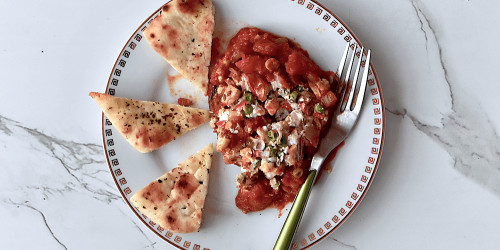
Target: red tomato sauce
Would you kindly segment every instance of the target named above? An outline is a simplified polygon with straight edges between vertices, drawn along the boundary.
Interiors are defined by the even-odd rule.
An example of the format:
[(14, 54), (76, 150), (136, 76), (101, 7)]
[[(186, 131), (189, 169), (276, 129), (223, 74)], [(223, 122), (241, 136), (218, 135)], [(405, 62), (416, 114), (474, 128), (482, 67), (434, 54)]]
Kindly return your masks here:
[[(293, 41), (255, 28), (243, 28), (230, 40), (224, 54), (216, 54), (210, 76), (209, 91), (209, 104), (212, 115), (211, 126), (218, 135), (216, 150), (222, 153), (224, 162), (241, 167), (242, 171), (237, 180), (239, 190), (235, 200), (236, 206), (244, 213), (262, 210), (271, 207), (281, 210), (294, 199), (295, 195), (307, 176), (311, 159), (316, 151), (320, 135), (332, 114), (331, 109), (336, 102), (335, 90), (337, 85), (331, 72), (324, 71), (310, 59), (308, 53)], [(218, 40), (214, 40), (213, 50), (218, 47)]]

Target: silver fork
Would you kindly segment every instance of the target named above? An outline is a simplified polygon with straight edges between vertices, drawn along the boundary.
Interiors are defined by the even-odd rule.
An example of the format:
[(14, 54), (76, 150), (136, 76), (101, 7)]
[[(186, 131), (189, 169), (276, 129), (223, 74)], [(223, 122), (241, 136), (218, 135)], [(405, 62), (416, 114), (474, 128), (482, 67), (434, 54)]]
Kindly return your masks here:
[[(351, 81), (349, 81), (354, 60), (356, 56), (357, 44), (355, 46), (345, 74), (343, 74), (346, 61), (348, 57), (349, 49), (349, 42), (346, 47), (337, 71), (337, 77), (340, 81), (340, 92), (343, 96), (339, 100), (338, 108), (333, 115), (331, 126), (326, 134), (321, 140), (317, 153), (313, 156), (308, 176), (298, 191), (291, 209), (273, 249), (276, 250), (287, 250), (290, 246), (308, 200), (311, 189), (320, 168), (330, 152), (342, 142), (345, 140), (356, 123), (358, 117), (362, 106), (366, 87), (371, 51), (368, 49), (361, 81), (356, 85), (361, 67), (364, 47), (361, 47), (360, 56), (354, 76)], [(346, 77), (342, 81), (342, 75)]]

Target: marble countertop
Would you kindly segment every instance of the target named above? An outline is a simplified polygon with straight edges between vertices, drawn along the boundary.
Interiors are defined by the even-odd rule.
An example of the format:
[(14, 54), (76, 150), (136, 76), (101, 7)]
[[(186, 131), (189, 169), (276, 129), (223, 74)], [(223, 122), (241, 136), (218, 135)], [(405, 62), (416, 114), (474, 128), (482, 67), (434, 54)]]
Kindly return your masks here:
[[(494, 0), (480, 1), (434, 1), (428, 0), (402, 1), (320, 0), (322, 4), (341, 18), (374, 53), (373, 61), (382, 87), (386, 110), (386, 129), (384, 151), (377, 174), (368, 193), (353, 215), (334, 233), (317, 245), (313, 249), (498, 249), (500, 216), (500, 106), (496, 102), (500, 87), (496, 74), (500, 68), (500, 35), (498, 31), (500, 2)], [(174, 249), (169, 244), (158, 237), (142, 224), (123, 201), (109, 173), (103, 152), (99, 108), (88, 96), (88, 91), (102, 91), (116, 58), (125, 42), (138, 25), (164, 2), (159, 0), (145, 1), (74, 1), (51, 0), (47, 1), (1, 1), (0, 12), (0, 162), (2, 173), (0, 177), (0, 236), (2, 249)]]

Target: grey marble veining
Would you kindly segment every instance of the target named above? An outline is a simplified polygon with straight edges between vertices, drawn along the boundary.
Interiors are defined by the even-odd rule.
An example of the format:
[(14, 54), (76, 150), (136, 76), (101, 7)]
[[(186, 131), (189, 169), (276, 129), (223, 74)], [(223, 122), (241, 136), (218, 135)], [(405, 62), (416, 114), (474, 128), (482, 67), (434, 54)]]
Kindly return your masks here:
[[(386, 138), (380, 166), (369, 191), (351, 216), (339, 229), (316, 245), (314, 249), (496, 249), (500, 243), (498, 232), (500, 201), (500, 125), (498, 99), (500, 88), (497, 78), (500, 37), (498, 31), (500, 2), (492, 0), (476, 1), (455, 1), (409, 0), (403, 1), (321, 0), (320, 3), (338, 15), (373, 53), (374, 65), (381, 82), (386, 114)], [(159, 0), (147, 1), (110, 2), (90, 1), (74, 6), (59, 0), (46, 3), (5, 2), (0, 9), (0, 20), (3, 24), (0, 40), (0, 140), (0, 249), (175, 249), (171, 245), (158, 237), (142, 223), (124, 202), (109, 172), (102, 147), (99, 110), (87, 95), (88, 91), (101, 91), (123, 43), (142, 20), (164, 2)]]
[(391, 113), (407, 115), (418, 129), (444, 147), (454, 159), (454, 167), (466, 176), (478, 182), (494, 192), (500, 196), (500, 138), (490, 120), (478, 102), (473, 99), (450, 79), (460, 76), (450, 76), (443, 54), (443, 49), (439, 39), (439, 35), (432, 26), (436, 25), (430, 19), (419, 1), (411, 1), (421, 25), (421, 29), (427, 43), (436, 43), (438, 51), (439, 64), (442, 69), (443, 80), (449, 87), (451, 106), (451, 111), (443, 116), (440, 126), (429, 125), (419, 120), (410, 114), (406, 114), (406, 110)]
[(49, 225), (47, 221), (46, 217), (43, 212), (34, 207), (30, 205), (28, 201), (26, 201), (23, 203), (16, 203), (9, 199), (9, 201), (5, 203), (18, 207), (17, 208), (21, 207), (25, 207), (37, 212), (42, 218), (43, 221), (47, 229), (50, 233), (53, 238), (62, 248), (67, 249), (68, 249), (56, 236)]
[[(90, 143), (81, 143), (60, 139), (43, 133), (33, 128), (25, 127), (21, 123), (0, 115), (0, 142), (4, 147), (1, 157), (3, 171), (12, 172), (21, 167), (23, 171), (19, 174), (23, 178), (18, 180), (3, 176), (3, 180), (0, 186), (0, 206), (4, 212), (20, 209), (28, 209), (35, 213), (38, 218), (43, 224), (56, 243), (65, 249), (69, 248), (66, 242), (67, 233), (61, 232), (59, 227), (54, 228), (53, 224), (61, 224), (59, 213), (63, 213), (62, 217), (74, 215), (83, 211), (80, 206), (87, 206), (74, 198), (76, 193), (86, 196), (98, 203), (103, 204), (120, 213), (143, 238), (146, 244), (143, 248), (154, 249), (156, 242), (150, 239), (145, 233), (124, 203), (112, 180), (106, 165), (101, 145)], [(14, 164), (5, 163), (9, 155), (21, 149), (31, 155), (34, 160), (39, 157), (40, 161), (29, 160), (25, 162), (21, 160)], [(40, 173), (36, 168), (47, 168), (51, 170)], [(54, 213), (54, 206), (60, 206), (59, 212)], [(69, 204), (61, 203), (61, 199), (66, 200)]]

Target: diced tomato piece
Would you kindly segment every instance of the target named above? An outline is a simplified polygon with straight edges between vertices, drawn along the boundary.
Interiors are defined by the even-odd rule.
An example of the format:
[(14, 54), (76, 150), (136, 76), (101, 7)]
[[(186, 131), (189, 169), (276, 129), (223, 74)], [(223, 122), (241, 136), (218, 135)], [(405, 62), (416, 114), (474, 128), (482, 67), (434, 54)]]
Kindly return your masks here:
[(321, 92), (318, 86), (317, 87), (317, 83), (313, 81), (309, 81), (309, 86), (315, 95), (318, 99), (321, 97)]
[(228, 121), (224, 120), (223, 121), (219, 121), (215, 124), (219, 127), (224, 126), (224, 124)]
[(235, 109), (233, 110), (238, 110), (240, 109), (247, 104), (247, 102), (243, 100), (233, 108)]
[(265, 101), (268, 95), (272, 88), (270, 84), (266, 82), (261, 82), (257, 87), (255, 91), (257, 96), (260, 101)]
[(280, 107), (289, 111), (292, 111), (293, 110), (291, 106), (287, 101), (283, 100), (280, 104)]
[(254, 51), (261, 54), (271, 56), (276, 56), (280, 53), (280, 49), (279, 45), (274, 42), (274, 41), (262, 39), (258, 39), (253, 46), (253, 51)]
[(266, 103), (265, 107), (268, 113), (272, 116), (274, 115), (279, 108), (279, 101), (276, 99), (272, 99)]
[(270, 84), (264, 79), (259, 75), (251, 73), (249, 74), (243, 74), (243, 76), (246, 80), (247, 83), (250, 90), (260, 101), (264, 101), (271, 90), (272, 89)]
[(332, 107), (336, 102), (337, 101), (337, 97), (335, 95), (332, 91), (329, 91), (325, 93), (321, 99), (321, 104), (326, 108)]
[(244, 55), (241, 60), (235, 63), (236, 66), (244, 73), (251, 73), (256, 72), (260, 74), (262, 74), (266, 73), (267, 69), (265, 67), (266, 58), (256, 55)]
[(294, 51), (289, 55), (288, 60), (285, 64), (286, 71), (291, 75), (305, 75), (306, 73), (316, 71), (317, 69), (311, 59), (310, 59), (304, 55), (304, 54), (297, 51)]
[(329, 81), (323, 78), (321, 78), (317, 81), (317, 85), (321, 93), (323, 94), (328, 91), (330, 90), (330, 85)]
[(286, 74), (284, 72), (280, 71), (274, 74), (274, 75), (280, 85), (282, 89), (289, 89), (289, 91), (292, 87), (293, 86), (291, 82), (287, 80)]

